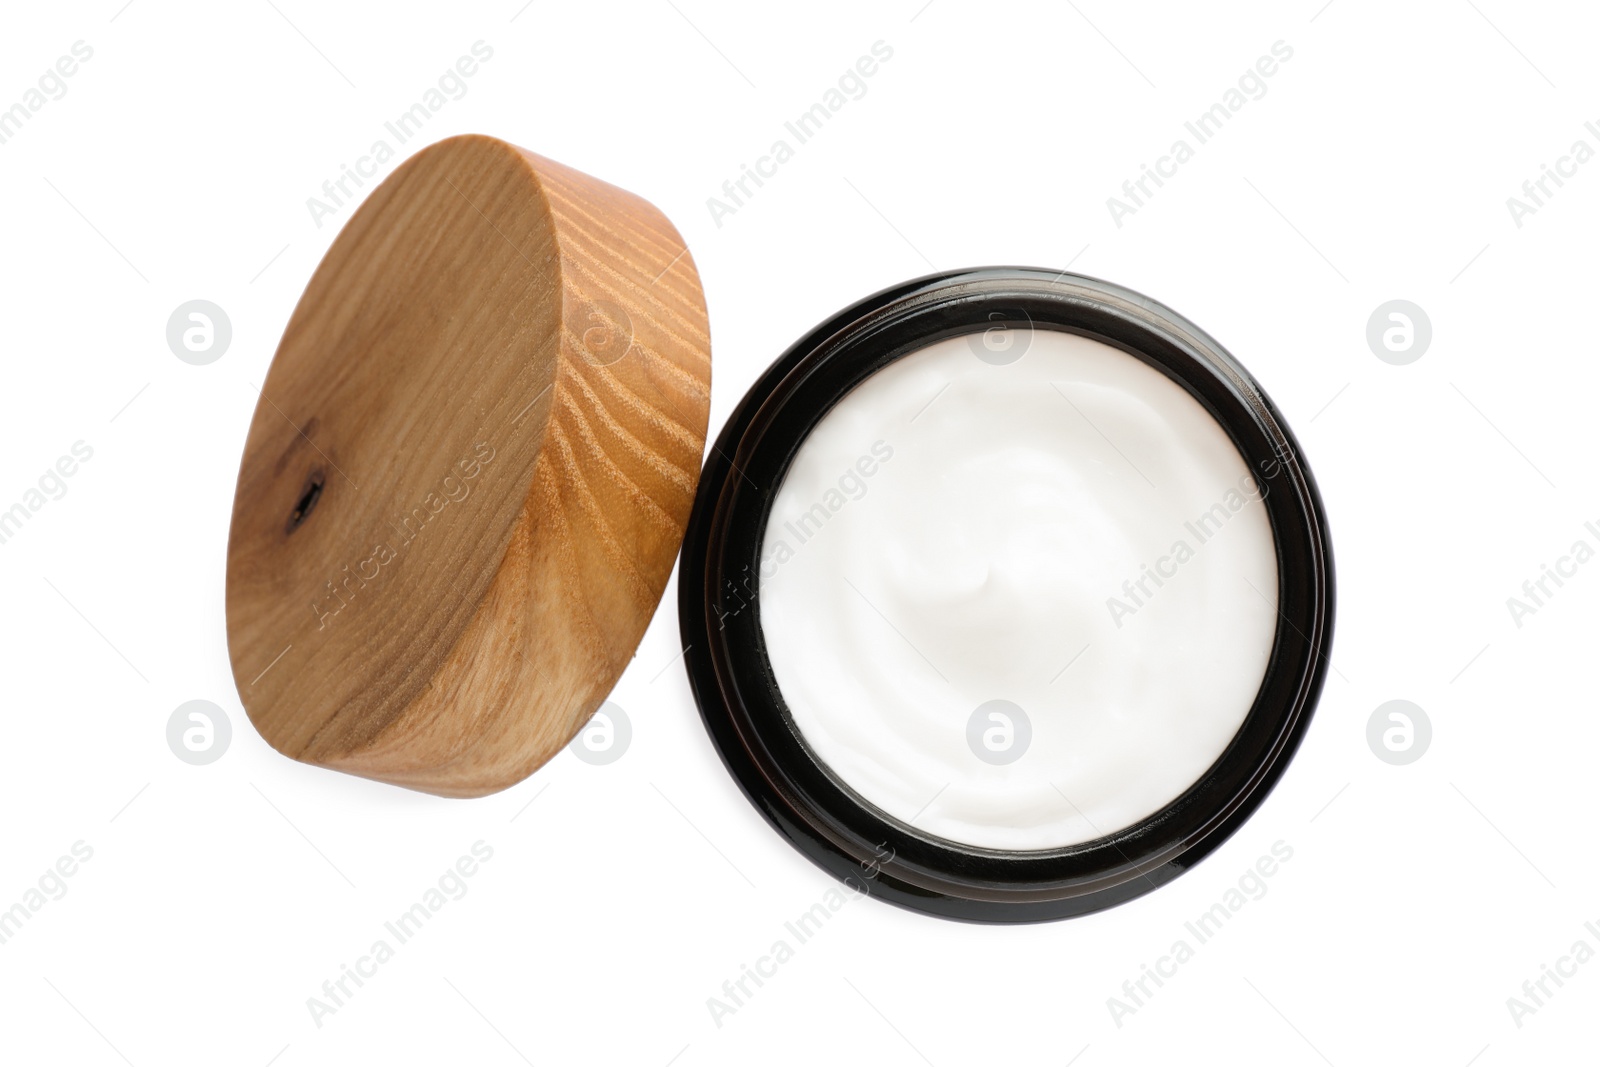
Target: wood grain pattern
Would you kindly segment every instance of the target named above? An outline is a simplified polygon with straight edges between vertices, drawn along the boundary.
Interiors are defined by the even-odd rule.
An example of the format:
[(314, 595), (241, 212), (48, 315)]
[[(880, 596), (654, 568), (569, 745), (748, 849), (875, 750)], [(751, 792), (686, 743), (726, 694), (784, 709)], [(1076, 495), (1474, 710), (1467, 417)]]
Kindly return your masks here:
[(296, 759), (443, 795), (479, 796), (519, 782), (561, 749), (599, 706), (632, 656), (669, 578), (697, 484), (709, 410), (710, 348), (703, 294), (693, 262), (671, 222), (641, 198), (501, 141), (475, 135), (436, 143), (400, 166), (355, 213), (314, 275), (282, 338), (250, 427), (236, 491), (228, 556), (227, 617), (234, 678), (252, 723), (273, 746)]

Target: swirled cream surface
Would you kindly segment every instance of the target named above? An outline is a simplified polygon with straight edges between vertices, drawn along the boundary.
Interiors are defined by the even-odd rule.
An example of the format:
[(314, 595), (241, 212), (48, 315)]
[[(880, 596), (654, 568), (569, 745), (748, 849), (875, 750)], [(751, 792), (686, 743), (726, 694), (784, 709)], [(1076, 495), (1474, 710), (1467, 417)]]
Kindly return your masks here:
[(1172, 802), (1207, 771), (1238, 731), (1260, 687), (1273, 645), (1278, 594), (1274, 543), (1259, 483), (1223, 429), (1182, 387), (1131, 355), (1088, 338), (1040, 329), (989, 332), (944, 340), (905, 356), (871, 376), (828, 412), (802, 444), (776, 496), (764, 535), (759, 591), (760, 621), (780, 690), (807, 745), (838, 779), (880, 811), (938, 838), (998, 850), (1042, 850), (1088, 841), (1134, 825)]

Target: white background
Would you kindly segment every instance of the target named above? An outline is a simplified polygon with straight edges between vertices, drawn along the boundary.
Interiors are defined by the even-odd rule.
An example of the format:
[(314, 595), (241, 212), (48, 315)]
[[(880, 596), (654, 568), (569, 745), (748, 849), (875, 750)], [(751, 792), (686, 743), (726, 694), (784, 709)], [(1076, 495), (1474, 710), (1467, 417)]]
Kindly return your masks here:
[[(1592, 847), (1597, 725), (1591, 658), (1600, 565), (1589, 565), (1518, 629), (1505, 602), (1600, 518), (1594, 486), (1594, 246), (1600, 163), (1587, 165), (1519, 229), (1505, 203), (1600, 118), (1594, 18), (1577, 5), (1349, 0), (1238, 4), (814, 3), (781, 11), (710, 0), (344, 5), (106, 0), (16, 7), (0, 35), (0, 108), (13, 104), (79, 39), (94, 55), (1, 151), (0, 509), (11, 506), (79, 439), (95, 454), (0, 552), (5, 728), (0, 909), (15, 903), (80, 839), (94, 854), (0, 951), (0, 1053), (9, 1063), (813, 1063), (827, 1056), (906, 1064), (1164, 1062), (1506, 1064), (1591, 1059), (1600, 962), (1586, 965), (1518, 1028), (1505, 1002), (1600, 920), (1600, 866)], [(445, 801), (294, 764), (259, 740), (238, 704), (225, 650), (222, 573), (233, 480), (259, 384), (299, 292), (350, 209), (318, 229), (305, 204), (481, 38), (495, 53), (424, 135), (490, 132), (647, 196), (681, 228), (704, 279), (714, 334), (713, 432), (762, 367), (817, 320), (877, 288), (932, 270), (1005, 262), (1072, 268), (1142, 290), (1197, 320), (1257, 375), (1301, 437), (1331, 514), (1340, 584), (1334, 669), (1301, 753), (1255, 818), (1195, 871), (1144, 899), (1077, 921), (1007, 929), (944, 923), (867, 900), (853, 902), (719, 1028), (705, 1006), (832, 885), (746, 804), (706, 740), (680, 669), (674, 586), (613, 698), (633, 719), (633, 746), (614, 764), (594, 768), (565, 753), (522, 785), (482, 801)], [(495, 855), (445, 909), (319, 1028), (306, 1002), (480, 839)], [(1294, 57), (1147, 205), (1116, 227), (1105, 203), (1281, 39)], [(705, 203), (881, 39), (894, 57), (759, 193), (718, 228)], [(1119, 1027), (1106, 1005), (1280, 839), (1294, 856), (1196, 957)], [(194, 297), (217, 302), (233, 320), (233, 346), (209, 367), (180, 363), (164, 340), (168, 314)], [(1372, 710), (1395, 697), (1416, 701), (1433, 720), (1433, 746), (1409, 767), (1380, 763), (1364, 740)], [(1408, 367), (1381, 363), (1364, 340), (1368, 315), (1393, 297), (1416, 301), (1433, 320), (1432, 347)], [(232, 747), (209, 767), (180, 763), (164, 740), (171, 711), (192, 698), (218, 702), (233, 721)]]

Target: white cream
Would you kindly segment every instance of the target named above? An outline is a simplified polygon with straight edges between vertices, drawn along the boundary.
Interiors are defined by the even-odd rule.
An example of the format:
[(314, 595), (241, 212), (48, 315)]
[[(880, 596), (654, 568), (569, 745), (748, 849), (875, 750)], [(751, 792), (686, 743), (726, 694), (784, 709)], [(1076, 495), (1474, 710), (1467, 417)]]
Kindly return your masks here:
[(1017, 361), (997, 366), (978, 357), (972, 337), (951, 338), (910, 354), (876, 373), (831, 410), (802, 444), (773, 505), (763, 547), (759, 614), (776, 679), (806, 743), (843, 783), (884, 812), (936, 837), (997, 850), (1038, 850), (1087, 841), (1132, 825), (1173, 801), (1209, 768), (1239, 729), (1259, 689), (1272, 648), (1277, 612), (1276, 549), (1257, 483), (1221, 426), (1181, 387), (1134, 357), (1095, 341), (1053, 330), (993, 337), (1028, 347)]

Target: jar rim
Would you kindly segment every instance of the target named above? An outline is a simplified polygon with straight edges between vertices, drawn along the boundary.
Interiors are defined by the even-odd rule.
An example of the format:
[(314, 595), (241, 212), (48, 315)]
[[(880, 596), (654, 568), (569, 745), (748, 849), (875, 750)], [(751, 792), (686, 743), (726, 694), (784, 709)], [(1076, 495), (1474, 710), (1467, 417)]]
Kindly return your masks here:
[[(1180, 314), (1130, 289), (1086, 276), (1027, 267), (989, 267), (933, 274), (875, 293), (818, 325), (773, 362), (735, 407), (707, 458), (679, 560), (679, 618), (689, 682), (705, 727), (725, 765), (758, 811), (808, 858), (851, 887), (912, 910), (954, 919), (1001, 923), (1047, 921), (1098, 911), (1149, 892), (1194, 865), (1241, 826), (1275, 785), (1304, 735), (1327, 673), (1334, 615), (1332, 548), (1320, 494), (1295, 438), (1259, 383), (1217, 342)], [(814, 754), (793, 721), (768, 659), (757, 606), (765, 522), (789, 466), (808, 434), (837, 402), (883, 366), (937, 341), (998, 326), (1070, 332), (1111, 345), (1153, 367), (1188, 391), (1224, 428), (1260, 485), (1277, 552), (1278, 616), (1272, 653), (1254, 702), (1237, 733), (1211, 767), (1170, 804), (1122, 830), (1079, 844), (1037, 851), (992, 850), (929, 835), (890, 816), (849, 788)]]

